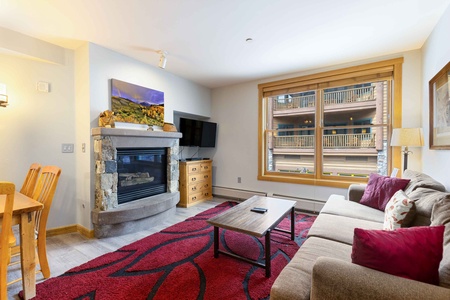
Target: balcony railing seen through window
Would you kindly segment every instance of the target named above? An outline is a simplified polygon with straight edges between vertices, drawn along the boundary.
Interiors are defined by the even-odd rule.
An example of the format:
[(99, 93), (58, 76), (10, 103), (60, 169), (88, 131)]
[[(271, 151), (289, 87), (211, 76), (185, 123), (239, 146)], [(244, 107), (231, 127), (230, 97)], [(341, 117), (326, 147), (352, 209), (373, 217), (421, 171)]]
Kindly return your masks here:
[[(363, 133), (359, 134), (339, 134), (323, 135), (323, 149), (333, 149), (356, 148), (375, 148), (375, 134), (369, 133)], [(274, 136), (274, 148), (314, 148), (314, 135), (291, 135), (287, 136)]]
[(307, 95), (303, 96), (290, 97), (285, 99), (275, 99), (274, 97), (273, 103), (273, 107), (275, 111), (282, 110), (294, 109), (303, 108), (314, 108), (315, 106), (315, 94), (311, 95)]
[(366, 101), (375, 100), (374, 94), (375, 86), (370, 86), (366, 87), (356, 88), (351, 89), (341, 90), (336, 91), (324, 92), (324, 104), (327, 105), (340, 104), (344, 104), (356, 102), (361, 102)]

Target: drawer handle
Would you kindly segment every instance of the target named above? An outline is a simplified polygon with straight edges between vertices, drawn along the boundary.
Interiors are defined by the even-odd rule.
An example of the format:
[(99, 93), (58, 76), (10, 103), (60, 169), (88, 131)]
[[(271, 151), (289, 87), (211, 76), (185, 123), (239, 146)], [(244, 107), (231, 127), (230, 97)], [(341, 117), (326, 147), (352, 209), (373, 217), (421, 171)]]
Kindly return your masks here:
[(209, 186), (209, 184), (205, 184), (204, 187), (204, 188), (208, 188)]
[(204, 169), (206, 169), (206, 170), (210, 168), (207, 166), (205, 166)]
[(193, 197), (192, 199), (194, 202), (197, 198), (198, 197)]
[(196, 178), (192, 178), (191, 181), (196, 181)]
[(192, 171), (196, 171), (198, 169), (196, 168), (192, 168)]
[(196, 189), (198, 188), (194, 187), (190, 190), (195, 191), (196, 191)]
[(209, 176), (210, 175), (204, 175), (204, 177), (206, 180)]

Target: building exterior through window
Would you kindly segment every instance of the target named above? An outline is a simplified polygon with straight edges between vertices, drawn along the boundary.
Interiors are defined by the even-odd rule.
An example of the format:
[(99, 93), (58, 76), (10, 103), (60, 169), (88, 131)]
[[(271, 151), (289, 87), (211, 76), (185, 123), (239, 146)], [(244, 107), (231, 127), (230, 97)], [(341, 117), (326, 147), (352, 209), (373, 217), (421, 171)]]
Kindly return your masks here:
[(388, 89), (388, 81), (381, 81), (319, 90), (273, 96), (266, 100), (270, 132), (267, 155), (269, 171), (281, 172), (315, 174), (315, 136), (317, 104), (320, 100), (324, 111), (319, 118), (323, 120), (322, 149), (323, 175), (359, 177), (367, 177), (371, 173), (387, 174), (387, 134), (386, 127), (374, 127), (373, 125), (387, 123)]

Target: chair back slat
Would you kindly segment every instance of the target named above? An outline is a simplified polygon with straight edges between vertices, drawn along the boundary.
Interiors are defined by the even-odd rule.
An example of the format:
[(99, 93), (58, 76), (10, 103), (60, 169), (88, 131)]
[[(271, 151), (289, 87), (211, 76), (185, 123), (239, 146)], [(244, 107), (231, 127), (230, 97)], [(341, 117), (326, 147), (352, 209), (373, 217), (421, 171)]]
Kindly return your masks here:
[(30, 167), (27, 174), (23, 184), (21, 188), (20, 193), (21, 193), (29, 197), (32, 197), (37, 181), (38, 176), (41, 169), (41, 165), (37, 163), (33, 163)]
[(10, 182), (0, 182), (0, 195), (6, 195), (4, 207), (4, 211), (2, 219), (2, 226), (0, 236), (0, 299), (7, 299), (7, 269), (9, 261), (10, 252), (9, 245), (9, 237), (10, 231), (12, 227), (12, 216), (14, 199), (15, 185)]

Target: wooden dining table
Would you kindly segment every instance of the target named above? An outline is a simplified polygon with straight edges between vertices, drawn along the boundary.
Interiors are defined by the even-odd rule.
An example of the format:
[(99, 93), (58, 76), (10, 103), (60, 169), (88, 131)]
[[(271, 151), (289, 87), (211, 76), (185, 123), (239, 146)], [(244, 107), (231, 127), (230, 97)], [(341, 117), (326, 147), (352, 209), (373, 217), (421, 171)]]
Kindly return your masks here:
[[(43, 204), (16, 191), (14, 197), (13, 215), (12, 224), (15, 225), (19, 225), (20, 239), (21, 267), (22, 274), (23, 292), (24, 299), (30, 299), (36, 296), (36, 268), (35, 257), (36, 253), (35, 246), (35, 212), (39, 210), (43, 209)], [(0, 195), (0, 224), (3, 217), (6, 195)]]

